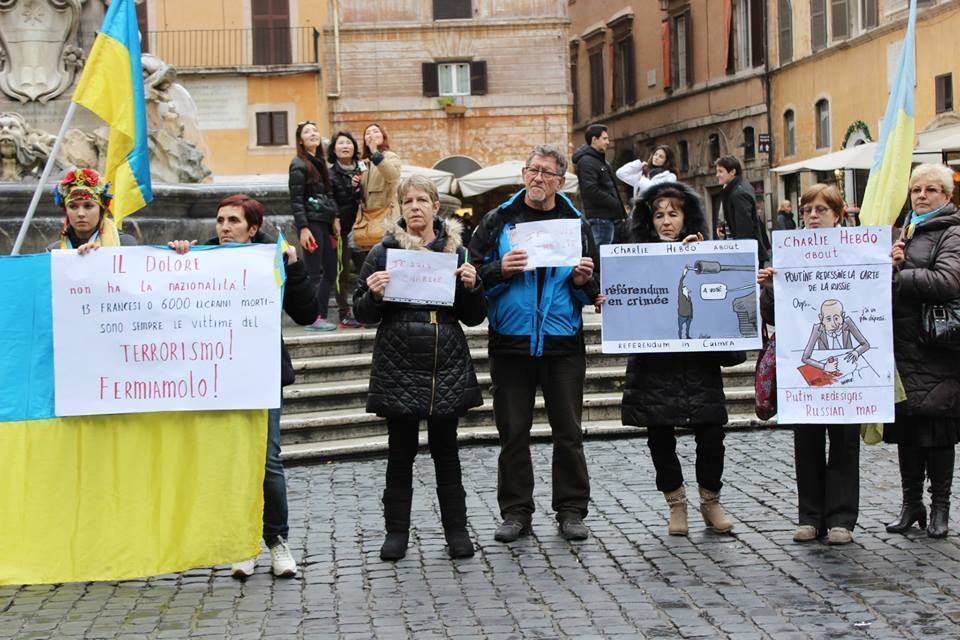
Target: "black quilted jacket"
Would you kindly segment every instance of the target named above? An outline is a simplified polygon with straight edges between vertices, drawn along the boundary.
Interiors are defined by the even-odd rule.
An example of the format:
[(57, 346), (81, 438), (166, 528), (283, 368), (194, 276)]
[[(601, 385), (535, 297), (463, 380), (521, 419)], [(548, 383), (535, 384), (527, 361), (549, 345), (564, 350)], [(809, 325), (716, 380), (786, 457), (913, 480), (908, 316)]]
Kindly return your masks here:
[(912, 239), (906, 242), (905, 259), (899, 273), (899, 289), (894, 301), (893, 315), (894, 325), (894, 347), (896, 364), (908, 397), (897, 409), (908, 415), (955, 418), (960, 416), (960, 371), (955, 353), (947, 350), (926, 347), (919, 344), (921, 308), (923, 302), (935, 303), (960, 298), (960, 213), (953, 204), (948, 204), (941, 213), (921, 225)]
[[(354, 300), (354, 315), (362, 323), (381, 322), (376, 335), (366, 411), (383, 417), (414, 418), (463, 416), (471, 407), (482, 405), (482, 398), (466, 339), (459, 322), (472, 326), (482, 323), (486, 315), (486, 301), (479, 278), (476, 289), (466, 290), (458, 279), (454, 307), (433, 307), (375, 300), (366, 285), (368, 275), (385, 269), (387, 248), (423, 249), (420, 239), (405, 232), (402, 219), (397, 228), (387, 232), (383, 241), (371, 250), (358, 277)], [(460, 242), (461, 228), (457, 221), (436, 219), (434, 227), (439, 240), (432, 246), (446, 252), (457, 252), (459, 265), (464, 262), (465, 252)]]

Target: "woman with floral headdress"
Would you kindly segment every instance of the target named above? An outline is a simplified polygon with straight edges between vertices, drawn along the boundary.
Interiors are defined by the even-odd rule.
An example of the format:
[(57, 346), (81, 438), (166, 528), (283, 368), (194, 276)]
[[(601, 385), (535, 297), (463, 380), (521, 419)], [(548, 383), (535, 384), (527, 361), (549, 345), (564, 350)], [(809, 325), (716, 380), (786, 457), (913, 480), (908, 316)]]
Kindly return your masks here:
[(85, 168), (71, 171), (59, 182), (54, 192), (55, 203), (65, 210), (64, 224), (58, 240), (48, 245), (47, 251), (58, 249), (78, 249), (81, 254), (93, 248), (104, 246), (130, 246), (138, 244), (131, 235), (119, 231), (108, 210), (113, 196), (109, 192), (110, 185), (96, 170)]

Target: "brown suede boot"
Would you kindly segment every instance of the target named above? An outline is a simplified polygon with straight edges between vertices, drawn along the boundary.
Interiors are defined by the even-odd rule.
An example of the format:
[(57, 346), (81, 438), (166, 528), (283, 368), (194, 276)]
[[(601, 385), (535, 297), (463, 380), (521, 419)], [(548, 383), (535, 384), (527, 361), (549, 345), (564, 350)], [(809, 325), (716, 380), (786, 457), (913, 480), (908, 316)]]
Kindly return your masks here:
[(733, 527), (733, 523), (725, 512), (719, 502), (720, 493), (708, 490), (699, 486), (700, 504), (700, 511), (706, 525), (712, 527), (716, 533), (726, 533), (731, 531)]
[(670, 514), (668, 528), (669, 535), (684, 536), (688, 534), (687, 502), (685, 485), (681, 485), (679, 488), (671, 492), (665, 492), (664, 496), (670, 509)]

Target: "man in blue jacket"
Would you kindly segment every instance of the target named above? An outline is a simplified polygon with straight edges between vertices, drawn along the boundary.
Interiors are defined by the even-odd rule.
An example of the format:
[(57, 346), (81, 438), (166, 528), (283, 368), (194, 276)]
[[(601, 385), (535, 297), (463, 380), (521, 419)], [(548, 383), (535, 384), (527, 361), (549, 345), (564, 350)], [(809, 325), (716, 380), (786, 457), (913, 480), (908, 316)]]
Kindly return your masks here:
[[(534, 480), (530, 449), (530, 436), (537, 385), (542, 391), (553, 436), (553, 506), (561, 533), (568, 540), (584, 540), (589, 534), (583, 523), (589, 500), (589, 479), (582, 444), (581, 416), (585, 368), (585, 351), (582, 324), (582, 305), (593, 303), (600, 290), (594, 274), (596, 250), (588, 222), (561, 192), (568, 161), (556, 147), (542, 144), (531, 151), (522, 173), (525, 188), (483, 218), (470, 243), (470, 257), (481, 276), (488, 299), (489, 349), (494, 411), (501, 447), (498, 465), (498, 500), (503, 521), (495, 533), (495, 540), (508, 543), (529, 532), (534, 508), (533, 496)], [(582, 259), (577, 267), (542, 267), (526, 271), (527, 252), (511, 247), (512, 228), (519, 223), (557, 219), (581, 219)]]

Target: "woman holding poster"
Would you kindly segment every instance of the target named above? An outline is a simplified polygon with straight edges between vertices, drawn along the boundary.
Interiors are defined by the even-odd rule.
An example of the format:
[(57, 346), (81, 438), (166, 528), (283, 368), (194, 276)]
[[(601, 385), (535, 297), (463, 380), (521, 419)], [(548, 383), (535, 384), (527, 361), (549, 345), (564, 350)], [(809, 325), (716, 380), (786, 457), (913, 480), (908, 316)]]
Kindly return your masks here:
[(922, 325), (924, 308), (957, 300), (960, 296), (960, 214), (951, 200), (954, 186), (952, 169), (942, 165), (924, 164), (914, 168), (910, 181), (911, 212), (906, 219), (901, 237), (905, 243), (905, 258), (899, 274), (899, 286), (893, 309), (895, 359), (906, 393), (906, 400), (896, 405), (895, 423), (884, 427), (884, 441), (897, 444), (903, 496), (903, 504), (899, 518), (885, 527), (889, 532), (904, 533), (916, 522), (921, 528), (926, 524), (927, 516), (922, 497), (925, 476), (930, 479), (931, 509), (927, 535), (936, 539), (948, 534), (949, 507), (955, 460), (955, 447), (960, 438), (960, 372), (955, 351), (925, 343)]
[(110, 186), (98, 172), (92, 169), (86, 168), (69, 171), (54, 190), (54, 202), (64, 210), (65, 218), (59, 239), (48, 245), (47, 251), (58, 249), (78, 249), (81, 254), (92, 248), (103, 246), (131, 246), (137, 244), (135, 239), (128, 234), (119, 231), (108, 210), (113, 196), (109, 192)]
[[(429, 445), (435, 468), (442, 524), (451, 558), (473, 557), (474, 547), (466, 529), (466, 509), (457, 442), (457, 420), (471, 408), (483, 403), (461, 322), (471, 327), (482, 323), (486, 316), (486, 302), (482, 286), (461, 242), (461, 223), (437, 217), (440, 205), (437, 187), (427, 178), (413, 175), (402, 182), (398, 190), (403, 220), (388, 225), (383, 240), (371, 250), (364, 263), (354, 295), (354, 314), (361, 323), (380, 323), (376, 337), (366, 411), (386, 418), (388, 429), (388, 459), (383, 497), (386, 537), (379, 554), (383, 560), (398, 560), (405, 556), (409, 534), (412, 493), (412, 468), (419, 444), (420, 420), (427, 419)], [(386, 269), (388, 250), (444, 252), (457, 255), (457, 271), (435, 275), (456, 280), (453, 306), (403, 303), (384, 299), (391, 274)]]
[[(621, 412), (623, 424), (648, 427), (648, 444), (656, 471), (656, 483), (670, 508), (669, 535), (688, 535), (686, 490), (679, 460), (676, 453), (675, 427), (694, 429), (696, 443), (696, 475), (699, 488), (701, 514), (705, 523), (719, 533), (732, 531), (733, 524), (719, 503), (724, 462), (723, 426), (728, 420), (721, 367), (743, 363), (743, 354), (738, 352), (639, 353), (629, 357)], [(699, 196), (687, 186), (675, 181), (652, 185), (637, 203), (632, 220), (632, 243), (678, 242), (687, 243), (702, 240), (707, 232), (703, 207)]]
[[(795, 468), (797, 485), (799, 525), (793, 536), (794, 542), (807, 542), (826, 536), (828, 544), (847, 544), (853, 540), (852, 533), (858, 519), (859, 499), (859, 424), (805, 424), (793, 426)], [(831, 228), (841, 225), (845, 204), (839, 190), (833, 185), (817, 184), (804, 191), (800, 200), (800, 210), (805, 229)], [(807, 348), (812, 349), (816, 341), (823, 341), (833, 336), (844, 336), (841, 341), (852, 346), (860, 333), (845, 316), (838, 300), (828, 300), (820, 310), (821, 324), (815, 326)], [(758, 281), (762, 288), (760, 304), (762, 320), (769, 325), (775, 325), (773, 278), (774, 269), (767, 268), (759, 270)], [(808, 350), (804, 355), (804, 362), (830, 370), (832, 362), (821, 363), (810, 359)], [(826, 440), (829, 436), (829, 452), (825, 454)]]

